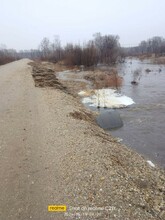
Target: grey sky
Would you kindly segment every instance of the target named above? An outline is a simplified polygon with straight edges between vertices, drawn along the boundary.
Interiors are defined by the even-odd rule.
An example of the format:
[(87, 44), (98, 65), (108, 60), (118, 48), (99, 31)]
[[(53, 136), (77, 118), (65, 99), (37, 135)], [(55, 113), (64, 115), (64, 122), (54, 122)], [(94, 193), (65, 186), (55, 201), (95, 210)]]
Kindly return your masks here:
[(37, 48), (43, 37), (47, 37), (52, 41), (54, 35), (59, 35), (63, 45), (67, 42), (82, 43), (83, 41), (91, 39), (93, 34), (100, 31), (103, 34), (116, 34), (120, 36), (120, 41), (121, 45), (136, 45), (142, 40), (144, 40), (154, 36), (161, 36), (165, 37), (165, 0), (80, 0), (4, 0), (0, 0), (0, 44), (4, 44), (8, 47), (6, 48), (25, 49)]

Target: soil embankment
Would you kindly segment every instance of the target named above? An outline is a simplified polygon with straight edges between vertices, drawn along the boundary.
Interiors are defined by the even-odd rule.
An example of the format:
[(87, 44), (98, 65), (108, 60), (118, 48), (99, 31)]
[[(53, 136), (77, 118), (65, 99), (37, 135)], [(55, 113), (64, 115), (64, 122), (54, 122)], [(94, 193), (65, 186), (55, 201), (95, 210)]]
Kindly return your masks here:
[[(99, 128), (94, 121), (94, 117), (89, 111), (85, 110), (81, 103), (68, 92), (67, 86), (58, 81), (54, 76), (52, 67), (44, 67), (40, 64), (35, 64), (33, 68), (33, 74), (31, 66), (26, 65), (30, 60), (22, 60), (0, 68), (0, 76), (1, 108), (0, 106), (1, 122), (0, 131), (1, 149), (0, 171), (1, 179), (0, 186), (1, 190), (0, 211), (0, 219), (4, 220), (29, 219), (38, 219), (42, 220), (53, 219), (63, 220), (76, 219), (115, 219), (119, 220), (134, 219), (138, 220), (161, 219), (165, 219), (165, 177), (164, 172), (157, 167), (153, 168), (146, 162), (142, 156), (122, 145), (114, 138), (106, 134), (103, 129)], [(67, 213), (48, 212), (46, 207), (50, 204), (67, 204)], [(32, 73), (35, 81), (35, 85), (32, 78)], [(39, 75), (34, 76), (38, 71)]]

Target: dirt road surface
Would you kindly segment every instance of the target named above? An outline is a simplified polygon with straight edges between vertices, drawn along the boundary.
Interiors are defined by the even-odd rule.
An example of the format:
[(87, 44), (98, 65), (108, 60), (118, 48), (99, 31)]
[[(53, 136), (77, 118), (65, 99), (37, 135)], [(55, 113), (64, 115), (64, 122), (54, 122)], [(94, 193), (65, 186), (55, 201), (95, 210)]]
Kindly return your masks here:
[[(53, 124), (52, 118), (49, 117), (49, 106), (45, 106), (44, 99), (45, 98), (41, 90), (35, 88), (31, 73), (31, 67), (26, 65), (30, 60), (23, 60), (0, 67), (0, 149), (0, 220), (33, 219), (48, 219), (52, 216), (47, 211), (47, 206), (58, 201), (60, 194), (58, 185), (60, 180), (59, 175), (59, 170), (57, 165), (58, 161), (59, 142), (56, 149), (54, 148), (57, 136), (54, 136), (54, 132), (51, 124)], [(55, 97), (52, 101), (56, 102)]]
[[(62, 91), (50, 88), (35, 88), (33, 79), (31, 75), (32, 67), (28, 65), (29, 59), (24, 59), (0, 67), (0, 220), (23, 220), (32, 219), (36, 220), (91, 219), (101, 219), (99, 220), (114, 219), (122, 220), (129, 219), (134, 220), (141, 219), (164, 219), (165, 189), (164, 183), (165, 179), (163, 172), (157, 168), (151, 168), (142, 157), (118, 143), (112, 138), (105, 134), (103, 130), (87, 120), (79, 120), (69, 115), (75, 111), (81, 112), (82, 107), (76, 99)], [(64, 213), (47, 212), (47, 208), (49, 204), (58, 205), (67, 205), (68, 215), (64, 216)], [(87, 211), (88, 207), (95, 207), (95, 211)], [(102, 211), (97, 211), (97, 207), (102, 207)], [(80, 210), (82, 206), (86, 208)]]

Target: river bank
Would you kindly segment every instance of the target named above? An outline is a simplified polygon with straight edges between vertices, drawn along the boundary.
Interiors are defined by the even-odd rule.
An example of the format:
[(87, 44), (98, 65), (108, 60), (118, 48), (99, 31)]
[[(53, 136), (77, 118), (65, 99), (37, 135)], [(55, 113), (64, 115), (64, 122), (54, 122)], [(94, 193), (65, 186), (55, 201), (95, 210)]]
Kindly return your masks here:
[[(118, 142), (118, 139), (114, 138), (106, 133), (103, 129), (99, 128), (95, 122), (93, 113), (85, 108), (77, 97), (72, 95), (81, 82), (64, 82), (60, 81), (61, 86), (56, 87), (48, 85), (42, 89), (47, 101), (48, 107), (52, 113), (52, 123), (56, 126), (55, 135), (58, 131), (58, 138), (54, 144), (55, 149), (58, 145), (59, 164), (61, 185), (59, 192), (59, 200), (69, 208), (64, 218), (61, 214), (58, 219), (114, 219), (120, 220), (127, 219), (145, 220), (152, 219), (165, 219), (165, 176), (164, 171), (157, 167), (153, 167), (140, 155), (134, 151)], [(102, 211), (89, 211), (88, 207), (102, 207)], [(49, 65), (43, 70), (48, 73), (47, 69)], [(74, 83), (74, 89), (71, 88)], [(110, 207), (108, 209), (104, 207)]]
[[(164, 100), (165, 66), (158, 64), (153, 64), (153, 61), (148, 59), (142, 61), (136, 58), (127, 58), (124, 63), (118, 64), (113, 67), (103, 65), (99, 65), (94, 71), (80, 71), (74, 70), (59, 72), (57, 73), (57, 77), (72, 91), (74, 95), (78, 94), (82, 94), (82, 100), (86, 107), (101, 114), (108, 111), (107, 106), (119, 108), (111, 113), (111, 117), (113, 112), (119, 115), (123, 121), (124, 126), (114, 130), (110, 129), (111, 134), (123, 140), (122, 142), (135, 150), (163, 168), (165, 168), (165, 158), (164, 137), (165, 121), (164, 117), (165, 107), (164, 109), (165, 104)], [(118, 104), (117, 97), (112, 96), (112, 92), (124, 101), (124, 106), (128, 104), (124, 97), (125, 95), (130, 98), (135, 102), (134, 104), (125, 109), (120, 109), (123, 103)], [(108, 96), (106, 96), (106, 91), (102, 88), (109, 88)], [(115, 99), (116, 106), (112, 105), (112, 100)], [(103, 107), (98, 109), (96, 106)], [(114, 124), (108, 127), (114, 127)], [(115, 88), (115, 90), (111, 90), (111, 88)], [(80, 90), (84, 90), (84, 92), (80, 92)]]

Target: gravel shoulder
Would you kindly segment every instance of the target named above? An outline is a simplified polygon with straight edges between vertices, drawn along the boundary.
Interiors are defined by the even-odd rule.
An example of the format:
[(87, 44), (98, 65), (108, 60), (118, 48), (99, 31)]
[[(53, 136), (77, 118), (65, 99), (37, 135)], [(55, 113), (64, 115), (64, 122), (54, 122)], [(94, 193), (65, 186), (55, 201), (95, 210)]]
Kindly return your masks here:
[[(125, 146), (118, 143), (116, 139), (107, 134), (100, 128), (96, 125), (90, 112), (84, 108), (77, 98), (73, 97), (64, 85), (57, 83), (55, 78), (53, 78), (53, 84), (46, 82), (46, 86), (36, 87), (32, 77), (32, 67), (28, 65), (29, 60), (25, 59), (0, 67), (0, 91), (1, 97), (0, 116), (0, 180), (1, 195), (0, 198), (0, 219), (5, 220), (30, 219), (39, 220), (57, 219), (55, 220), (85, 219), (103, 219), (132, 220), (165, 219), (165, 172), (157, 167), (153, 168), (147, 163), (143, 157)], [(67, 207), (67, 213), (48, 212), (46, 207), (50, 204), (65, 204)]]

